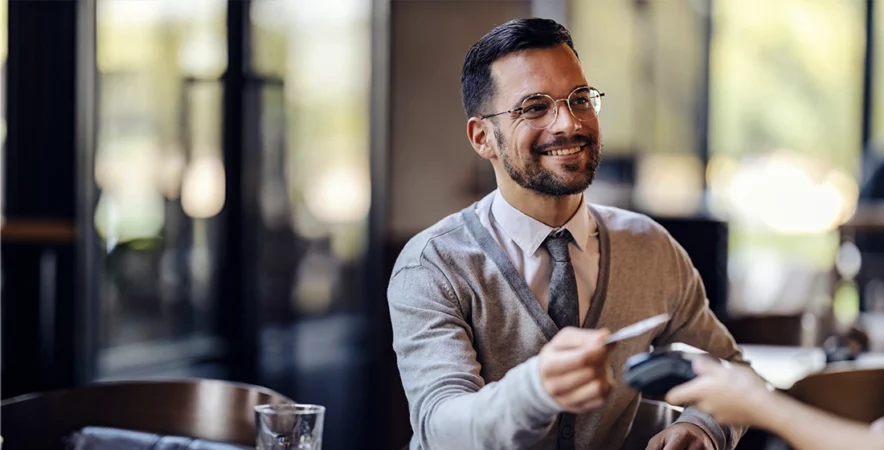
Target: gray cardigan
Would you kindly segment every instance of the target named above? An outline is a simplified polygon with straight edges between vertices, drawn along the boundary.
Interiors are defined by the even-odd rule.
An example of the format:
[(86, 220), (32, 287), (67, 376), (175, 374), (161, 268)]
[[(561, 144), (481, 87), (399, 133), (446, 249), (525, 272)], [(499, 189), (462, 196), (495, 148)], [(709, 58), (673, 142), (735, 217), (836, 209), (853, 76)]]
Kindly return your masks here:
[[(444, 219), (411, 239), (398, 257), (387, 291), (399, 371), (409, 404), (413, 436), (410, 449), (556, 449), (555, 418), (561, 410), (540, 384), (537, 354), (558, 330), (500, 247), (477, 218), (474, 205)], [(588, 205), (599, 226), (599, 279), (582, 327), (616, 330), (638, 320), (667, 312), (673, 319), (658, 331), (619, 343), (609, 355), (616, 384), (603, 408), (577, 416), (575, 441), (578, 449), (618, 449), (624, 440), (641, 397), (622, 382), (622, 366), (631, 355), (674, 342), (686, 343), (728, 360), (743, 360), (734, 340), (709, 309), (702, 282), (685, 252), (660, 225), (643, 215), (610, 207)], [(719, 450), (733, 449), (743, 430), (720, 426), (704, 414), (688, 407), (678, 420), (694, 423), (707, 431)], [(490, 201), (490, 195), (479, 202)]]

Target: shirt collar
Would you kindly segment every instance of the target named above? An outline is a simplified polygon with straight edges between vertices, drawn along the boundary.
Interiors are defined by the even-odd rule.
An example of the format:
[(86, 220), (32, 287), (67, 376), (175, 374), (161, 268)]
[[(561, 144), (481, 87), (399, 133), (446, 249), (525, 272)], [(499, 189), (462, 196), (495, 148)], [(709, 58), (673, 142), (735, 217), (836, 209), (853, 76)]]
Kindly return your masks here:
[(557, 228), (550, 227), (525, 214), (509, 204), (498, 190), (492, 200), (491, 210), (492, 215), (506, 235), (519, 246), (524, 253), (533, 255), (543, 243), (547, 236), (554, 232), (566, 229), (572, 234), (575, 243), (580, 251), (584, 251), (590, 236), (598, 232), (595, 222), (586, 205), (578, 209), (568, 222), (561, 227)]

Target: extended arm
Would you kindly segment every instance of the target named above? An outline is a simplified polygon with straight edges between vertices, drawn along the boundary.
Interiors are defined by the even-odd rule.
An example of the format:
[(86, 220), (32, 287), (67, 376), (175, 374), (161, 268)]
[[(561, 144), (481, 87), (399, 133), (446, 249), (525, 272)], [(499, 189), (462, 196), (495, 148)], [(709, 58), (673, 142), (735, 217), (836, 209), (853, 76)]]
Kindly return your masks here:
[(884, 450), (884, 433), (873, 432), (868, 426), (842, 419), (802, 404), (780, 393), (770, 393), (759, 409), (754, 425), (768, 429), (783, 438), (794, 447), (801, 450)]
[(529, 447), (547, 434), (560, 408), (541, 386), (537, 355), (512, 369), (498, 382), (486, 384), (480, 374), (480, 368), (472, 342), (472, 330), (448, 281), (440, 271), (432, 267), (415, 266), (402, 269), (391, 278), (388, 295), (394, 338), (393, 346), (397, 356), (400, 373), (409, 403), (411, 424), (423, 448), (493, 448), (508, 449)]
[(799, 450), (884, 450), (884, 433), (874, 431), (867, 425), (845, 420), (803, 404), (781, 393), (768, 389), (763, 379), (748, 368), (738, 365), (726, 367), (706, 358), (694, 360), (694, 370), (698, 375), (697, 379), (671, 390), (666, 397), (667, 401), (692, 403), (721, 422), (752, 426), (766, 429), (786, 440), (791, 446)]

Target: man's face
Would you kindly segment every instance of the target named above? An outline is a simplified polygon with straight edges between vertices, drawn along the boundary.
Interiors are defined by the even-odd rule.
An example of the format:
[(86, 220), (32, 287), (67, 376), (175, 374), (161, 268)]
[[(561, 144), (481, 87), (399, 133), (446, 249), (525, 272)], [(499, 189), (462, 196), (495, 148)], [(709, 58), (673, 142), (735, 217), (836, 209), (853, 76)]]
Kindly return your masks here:
[[(549, 196), (561, 196), (581, 193), (591, 184), (601, 158), (601, 139), (597, 116), (580, 121), (570, 112), (566, 101), (556, 102), (557, 112), (555, 121), (543, 130), (531, 126), (526, 119), (517, 114), (505, 114), (489, 119), (497, 158), (510, 178), (521, 187)], [(555, 48), (525, 50), (499, 59), (492, 64), (492, 75), (495, 86), (495, 94), (489, 103), (490, 112), (506, 111), (520, 106), (524, 98), (533, 94), (546, 94), (555, 99), (565, 99), (575, 88), (588, 85), (576, 55), (564, 44)], [(558, 150), (579, 148), (579, 152), (557, 156)]]

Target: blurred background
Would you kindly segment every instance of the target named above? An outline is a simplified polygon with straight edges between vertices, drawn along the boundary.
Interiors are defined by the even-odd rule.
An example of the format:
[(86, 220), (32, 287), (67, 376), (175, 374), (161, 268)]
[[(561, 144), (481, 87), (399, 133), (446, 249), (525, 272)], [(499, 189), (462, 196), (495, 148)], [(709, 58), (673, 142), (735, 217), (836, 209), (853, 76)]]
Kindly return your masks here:
[(240, 381), (265, 386), (297, 400), (327, 405), (326, 449), (346, 449), (371, 441), (386, 449), (403, 444), (411, 433), (391, 346), (385, 290), (393, 260), (409, 237), (495, 189), (492, 167), (476, 156), (465, 137), (459, 78), (466, 49), (494, 26), (516, 17), (545, 16), (569, 26), (590, 83), (606, 94), (600, 120), (606, 149), (600, 173), (587, 195), (591, 201), (646, 212), (666, 226), (688, 251), (703, 278), (715, 313), (763, 361), (777, 350), (762, 371), (785, 385), (812, 369), (807, 361), (832, 360), (831, 339), (855, 328), (870, 336), (865, 351), (884, 351), (884, 3), (867, 0), (82, 0), (74, 1), (0, 0), (2, 196), (2, 398), (108, 380), (195, 377)]

